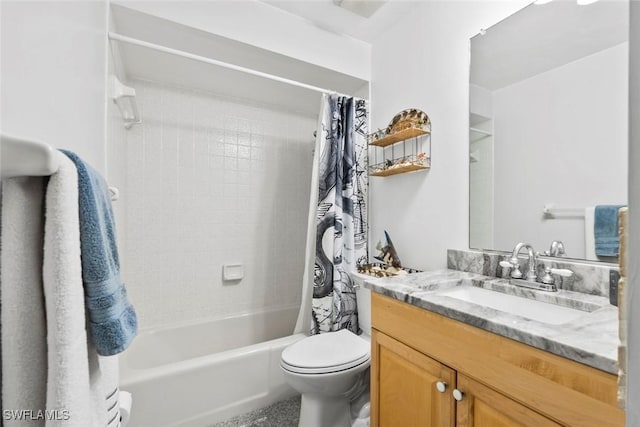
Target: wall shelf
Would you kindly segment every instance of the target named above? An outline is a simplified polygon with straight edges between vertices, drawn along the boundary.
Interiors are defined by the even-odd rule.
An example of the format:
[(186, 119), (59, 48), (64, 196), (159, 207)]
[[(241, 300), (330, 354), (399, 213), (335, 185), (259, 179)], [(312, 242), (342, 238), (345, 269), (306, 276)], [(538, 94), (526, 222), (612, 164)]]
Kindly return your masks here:
[[(370, 134), (368, 139), (373, 151), (370, 156), (374, 159), (369, 168), (369, 176), (385, 177), (409, 172), (427, 170), (431, 167), (431, 142), (430, 138), (431, 124), (426, 114), (422, 113), (427, 120), (418, 124), (409, 120), (395, 122), (395, 132), (387, 134), (392, 127)], [(404, 110), (408, 112), (417, 110)]]
[(407, 165), (399, 166), (376, 172), (371, 172), (369, 176), (379, 176), (383, 177), (393, 175), (422, 170), (426, 170), (430, 168), (429, 166), (425, 166), (414, 164), (409, 164)]
[(395, 133), (370, 142), (370, 145), (381, 147), (385, 147), (392, 144), (406, 140), (411, 138), (420, 136), (425, 135), (430, 133), (429, 131), (418, 128), (408, 128)]

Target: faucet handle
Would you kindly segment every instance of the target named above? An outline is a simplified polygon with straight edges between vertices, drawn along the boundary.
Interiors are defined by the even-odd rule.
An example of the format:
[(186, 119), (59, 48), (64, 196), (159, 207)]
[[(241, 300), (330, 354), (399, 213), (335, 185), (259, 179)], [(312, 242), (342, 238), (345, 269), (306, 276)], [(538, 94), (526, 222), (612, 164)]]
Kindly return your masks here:
[(499, 262), (499, 265), (504, 268), (513, 268), (513, 265), (508, 261), (504, 261), (504, 260)]
[(545, 274), (542, 279), (542, 283), (547, 284), (554, 284), (554, 278), (550, 274), (555, 274), (564, 277), (570, 277), (574, 274), (571, 270), (567, 269), (558, 269), (547, 267), (545, 265)]
[(510, 276), (515, 279), (519, 279), (523, 277), (523, 275), (519, 268), (519, 263), (518, 265), (517, 258), (513, 259), (512, 257), (511, 261), (500, 261), (499, 265), (504, 268), (511, 268), (512, 270)]
[(567, 269), (559, 269), (551, 268), (550, 271), (550, 273), (560, 275), (558, 276), (566, 277), (570, 277), (574, 274), (571, 270)]

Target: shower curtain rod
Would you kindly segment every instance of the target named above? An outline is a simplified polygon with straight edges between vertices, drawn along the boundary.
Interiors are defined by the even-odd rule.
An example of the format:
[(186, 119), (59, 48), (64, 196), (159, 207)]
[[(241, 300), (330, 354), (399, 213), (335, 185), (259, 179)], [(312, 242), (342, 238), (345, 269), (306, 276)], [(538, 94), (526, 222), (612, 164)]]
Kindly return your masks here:
[(162, 52), (213, 65), (215, 65), (234, 70), (264, 78), (326, 94), (335, 94), (341, 96), (351, 97), (352, 95), (343, 94), (335, 91), (311, 85), (294, 80), (263, 72), (240, 66), (175, 49), (137, 39), (112, 32), (108, 32), (108, 39), (135, 45)]

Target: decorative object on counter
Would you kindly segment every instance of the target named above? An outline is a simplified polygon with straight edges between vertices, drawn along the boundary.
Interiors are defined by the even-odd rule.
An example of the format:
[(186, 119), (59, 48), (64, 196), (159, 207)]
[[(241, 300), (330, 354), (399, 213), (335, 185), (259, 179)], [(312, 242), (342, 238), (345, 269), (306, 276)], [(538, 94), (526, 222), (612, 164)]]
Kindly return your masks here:
[(401, 267), (397, 268), (386, 264), (378, 263), (373, 263), (371, 264), (365, 264), (359, 265), (357, 269), (358, 273), (364, 274), (376, 277), (384, 277), (401, 276), (403, 275), (422, 272), (423, 271), (414, 269)]
[(376, 247), (381, 253), (377, 256), (373, 257), (377, 259), (398, 269), (402, 267), (401, 261), (393, 244), (390, 237), (388, 232), (385, 229), (384, 233), (385, 233), (386, 244), (384, 247), (379, 241)]
[[(369, 176), (388, 176), (413, 171), (430, 169), (431, 143), (430, 139), (431, 125), (429, 117), (423, 111), (413, 108), (404, 110), (396, 115), (385, 130), (379, 130), (369, 135), (369, 145), (377, 147), (374, 151), (374, 160), (369, 169)], [(381, 152), (382, 160), (378, 161), (378, 153)], [(393, 146), (402, 141), (402, 146)], [(423, 146), (427, 144), (427, 149)], [(427, 138), (419, 138), (425, 136)], [(424, 143), (428, 140), (428, 144)]]
[(419, 270), (402, 267), (400, 259), (390, 237), (388, 232), (384, 230), (386, 243), (383, 247), (382, 242), (378, 242), (376, 247), (380, 252), (375, 258), (383, 262), (381, 263), (373, 263), (359, 264), (357, 269), (358, 273), (365, 274), (376, 277), (384, 277), (399, 276), (408, 274), (422, 272)]

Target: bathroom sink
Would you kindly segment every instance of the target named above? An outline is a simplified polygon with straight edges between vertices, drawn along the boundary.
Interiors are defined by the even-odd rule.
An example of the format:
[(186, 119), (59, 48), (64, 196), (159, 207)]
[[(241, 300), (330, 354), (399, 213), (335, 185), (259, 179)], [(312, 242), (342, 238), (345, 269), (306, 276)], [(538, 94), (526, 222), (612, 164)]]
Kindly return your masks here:
[(558, 325), (570, 322), (586, 314), (586, 312), (582, 310), (512, 295), (507, 294), (474, 286), (457, 286), (437, 293), (438, 294), (490, 308), (540, 322), (549, 324)]

